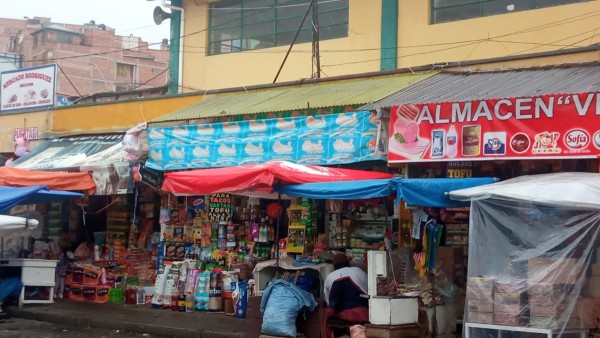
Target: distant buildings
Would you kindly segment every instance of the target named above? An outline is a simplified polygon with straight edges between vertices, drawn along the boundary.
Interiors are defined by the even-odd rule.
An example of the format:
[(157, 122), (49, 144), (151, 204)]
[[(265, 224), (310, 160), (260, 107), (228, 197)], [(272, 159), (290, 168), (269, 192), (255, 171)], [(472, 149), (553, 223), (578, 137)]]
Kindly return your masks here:
[[(57, 96), (68, 97), (71, 101), (88, 99), (95, 94), (117, 92), (142, 92), (146, 89), (166, 86), (168, 82), (169, 47), (166, 39), (158, 46), (149, 47), (148, 43), (135, 36), (115, 36), (115, 30), (103, 24), (98, 24), (93, 21), (82, 25), (55, 23), (49, 18), (38, 17), (24, 19), (14, 19), (0, 18), (0, 72), (48, 64), (57, 64), (57, 77), (56, 90)], [(139, 96), (150, 96), (160, 94), (161, 91), (152, 90), (152, 94)]]

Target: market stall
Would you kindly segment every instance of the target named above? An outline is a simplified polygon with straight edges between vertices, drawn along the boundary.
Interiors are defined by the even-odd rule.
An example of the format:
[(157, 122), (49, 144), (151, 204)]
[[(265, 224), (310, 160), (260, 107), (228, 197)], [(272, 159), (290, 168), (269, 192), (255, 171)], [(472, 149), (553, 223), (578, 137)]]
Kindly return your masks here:
[(452, 191), (448, 194), (453, 200), (471, 201), (468, 278), (466, 316), (464, 325), (466, 336), (486, 336), (490, 333), (500, 335), (510, 332), (526, 332), (547, 335), (579, 334), (583, 338), (589, 329), (598, 325), (600, 301), (600, 176), (596, 173), (567, 172), (551, 174), (524, 176), (485, 186)]
[[(296, 196), (309, 198), (345, 200), (367, 199), (393, 195), (397, 204), (401, 202), (413, 206), (424, 206), (444, 208), (461, 207), (467, 206), (469, 202), (452, 200), (448, 198), (447, 192), (457, 189), (480, 186), (492, 183), (496, 180), (492, 178), (473, 178), (457, 179), (451, 178), (429, 179), (413, 179), (394, 178), (379, 180), (369, 180), (352, 182), (313, 183), (293, 185), (276, 185), (274, 190), (284, 195)], [(378, 285), (386, 279), (391, 279), (402, 284), (409, 283), (405, 278), (406, 264), (398, 264), (403, 259), (392, 258), (389, 246), (387, 256), (376, 258), (373, 251), (369, 251), (369, 260), (375, 260), (380, 268), (376, 276), (373, 263), (369, 261), (369, 282), (374, 287), (369, 286), (370, 306), (370, 321), (374, 324), (384, 324), (391, 325), (406, 324), (417, 317), (417, 306), (413, 308), (410, 300), (394, 297), (401, 296), (405, 293), (415, 294), (415, 290), (408, 290), (405, 285), (399, 285), (399, 292), (381, 289)], [(449, 318), (455, 314), (434, 300), (429, 305), (436, 304), (435, 308), (440, 307), (439, 324), (445, 330), (451, 330), (450, 322), (454, 322), (457, 318)], [(434, 256), (426, 269), (431, 270), (439, 268), (438, 264), (449, 265), (452, 272), (452, 262), (445, 262), (446, 257), (440, 257), (443, 261), (437, 261)], [(417, 294), (427, 294), (427, 290), (418, 290)], [(426, 288), (434, 288), (433, 284), (424, 284)], [(409, 309), (413, 309), (412, 313), (402, 313)], [(430, 316), (435, 317), (432, 309)], [(381, 218), (388, 218), (385, 213)], [(424, 259), (428, 254), (421, 255)], [(398, 256), (403, 251), (397, 251)], [(451, 281), (453, 276), (447, 276)], [(413, 260), (412, 265), (417, 265)], [(346, 253), (350, 254), (347, 248)]]
[[(12, 216), (0, 215), (0, 236), (2, 236), (0, 248), (0, 279), (12, 277), (20, 279), (22, 285), (19, 296), (19, 306), (30, 303), (52, 303), (54, 294), (56, 260), (9, 257), (4, 258), (4, 234), (9, 232), (13, 233), (23, 230), (33, 230), (40, 224), (38, 219)], [(64, 191), (50, 190), (45, 186), (12, 187), (0, 186), (0, 212), (6, 212), (16, 205), (21, 205), (56, 202), (71, 198), (82, 197), (81, 193)], [(26, 287), (46, 287), (50, 290), (48, 299), (26, 299), (25, 294)]]

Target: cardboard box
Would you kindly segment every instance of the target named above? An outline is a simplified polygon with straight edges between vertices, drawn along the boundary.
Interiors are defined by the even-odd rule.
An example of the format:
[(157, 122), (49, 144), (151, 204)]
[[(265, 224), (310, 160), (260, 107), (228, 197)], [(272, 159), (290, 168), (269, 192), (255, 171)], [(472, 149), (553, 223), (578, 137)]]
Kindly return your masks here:
[(490, 278), (470, 277), (467, 282), (467, 300), (480, 300), (493, 301), (493, 292), (494, 280)]
[(576, 314), (582, 321), (583, 327), (588, 328), (600, 328), (600, 298), (579, 298), (577, 304), (576, 310)]
[(527, 304), (527, 292), (499, 292), (494, 294), (494, 305), (501, 304), (518, 304), (523, 305)]
[(574, 284), (558, 284), (538, 283), (534, 283), (529, 285), (527, 291), (531, 299), (532, 295), (547, 296), (552, 296), (557, 298), (561, 298), (565, 294), (569, 293), (573, 290)]
[(509, 304), (500, 304), (496, 303), (495, 305), (494, 303), (494, 313), (501, 313), (513, 315), (521, 315), (525, 313), (527, 309), (527, 306), (522, 304), (517, 303)]
[(83, 267), (83, 285), (92, 286), (99, 285), (100, 270), (87, 267)]
[(567, 304), (553, 304), (541, 305), (531, 304), (530, 307), (530, 315), (538, 317), (561, 317), (567, 309)]
[(467, 303), (468, 309), (471, 313), (471, 311), (476, 312), (490, 312), (490, 313), (494, 311), (494, 303), (490, 300), (468, 300)]
[(493, 324), (493, 313), (491, 312), (468, 312), (468, 316), (469, 322), (484, 324)]
[(527, 284), (525, 280), (518, 281), (494, 281), (494, 293), (522, 293), (527, 291)]
[(581, 275), (582, 274), (581, 267), (582, 269), (581, 262), (574, 258), (559, 259), (545, 258), (533, 258), (528, 261), (528, 278), (530, 282), (537, 283), (562, 284), (575, 284)]
[(579, 317), (573, 317), (569, 318), (566, 322), (560, 318), (554, 317), (550, 317), (542, 316), (544, 317), (534, 316), (530, 316), (530, 325), (531, 327), (547, 329), (577, 328), (581, 328), (581, 321)]
[(494, 324), (498, 325), (517, 326), (528, 326), (528, 317), (521, 315), (517, 314), (517, 315), (506, 313), (502, 313), (494, 312)]
[(75, 284), (79, 284), (81, 285), (83, 284), (84, 274), (84, 268), (79, 266), (73, 266), (72, 271), (72, 275), (71, 282)]
[(592, 277), (587, 279), (584, 285), (584, 287), (582, 293), (585, 296), (591, 298), (600, 298), (600, 276), (594, 276)]
[(70, 290), (69, 299), (72, 300), (79, 301), (83, 301), (83, 295), (82, 291), (83, 286), (81, 285), (75, 284), (71, 284), (70, 286)]
[(591, 270), (592, 276), (600, 276), (600, 262), (599, 262), (592, 264)]
[(370, 338), (407, 338), (420, 337), (420, 326), (417, 324), (410, 324), (394, 326), (374, 325), (370, 324), (366, 324), (366, 336)]
[(90, 302), (100, 303), (104, 303), (108, 302), (109, 294), (110, 287), (106, 286), (82, 286), (82, 292), (83, 298), (82, 300)]

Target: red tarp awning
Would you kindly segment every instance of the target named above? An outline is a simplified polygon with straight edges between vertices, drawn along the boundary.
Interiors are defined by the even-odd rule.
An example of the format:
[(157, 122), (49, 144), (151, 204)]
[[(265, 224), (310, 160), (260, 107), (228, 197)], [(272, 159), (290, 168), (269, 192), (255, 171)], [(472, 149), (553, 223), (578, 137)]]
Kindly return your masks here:
[(296, 184), (305, 183), (380, 179), (391, 178), (392, 174), (386, 173), (316, 166), (306, 166), (283, 161), (275, 161), (262, 164), (254, 164), (241, 166), (174, 172), (167, 173), (163, 184), (162, 190), (178, 195), (200, 195), (220, 193), (241, 193), (258, 191), (271, 192), (274, 184)]
[(70, 173), (46, 171), (36, 171), (2, 166), (0, 169), (0, 185), (17, 187), (36, 186), (46, 186), (52, 190), (79, 191), (90, 194), (93, 194), (96, 188), (96, 184), (88, 172), (78, 172)]

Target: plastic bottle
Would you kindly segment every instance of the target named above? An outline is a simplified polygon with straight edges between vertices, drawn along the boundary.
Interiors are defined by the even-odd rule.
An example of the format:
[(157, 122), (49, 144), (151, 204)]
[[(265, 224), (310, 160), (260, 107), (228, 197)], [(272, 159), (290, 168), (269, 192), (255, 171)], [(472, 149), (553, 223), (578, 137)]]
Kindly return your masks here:
[(194, 297), (191, 293), (187, 293), (185, 300), (186, 308), (185, 306), (186, 312), (194, 312), (195, 310)]
[(186, 295), (182, 292), (179, 293), (178, 302), (178, 311), (181, 312), (185, 312), (186, 310)]
[(145, 303), (145, 290), (141, 287), (137, 289), (136, 300), (136, 304), (139, 305), (144, 305)]
[(454, 125), (451, 125), (447, 133), (446, 138), (446, 153), (449, 158), (454, 158), (457, 154), (457, 134)]

